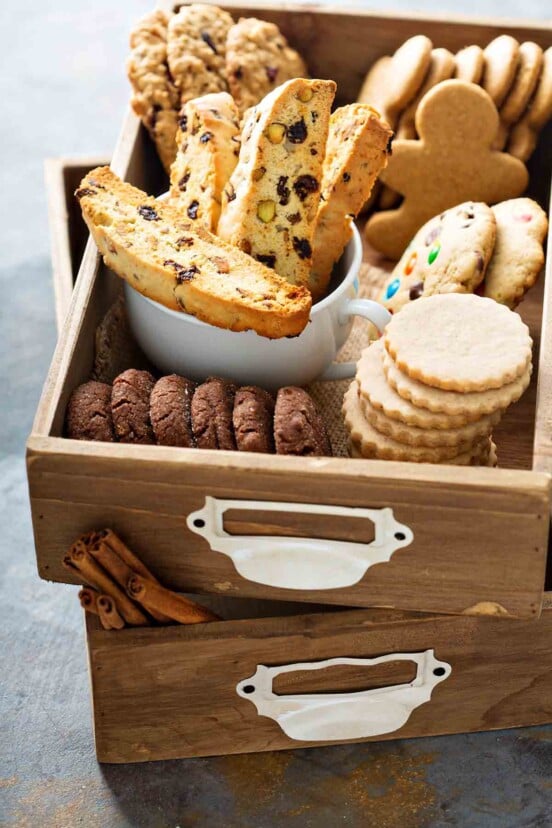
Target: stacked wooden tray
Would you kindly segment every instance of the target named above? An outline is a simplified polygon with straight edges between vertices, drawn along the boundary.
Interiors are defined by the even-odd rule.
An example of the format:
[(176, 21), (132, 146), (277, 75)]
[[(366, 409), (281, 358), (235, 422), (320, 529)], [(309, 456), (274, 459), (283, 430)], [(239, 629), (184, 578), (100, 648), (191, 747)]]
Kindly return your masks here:
[[(60, 562), (64, 551), (79, 534), (93, 527), (111, 525), (169, 586), (210, 595), (226, 620), (208, 625), (104, 631), (93, 619), (87, 624), (98, 759), (116, 762), (298, 747), (352, 739), (390, 738), (518, 726), (552, 721), (552, 677), (548, 666), (552, 649), (552, 594), (545, 592), (552, 451), (547, 425), (552, 409), (552, 377), (546, 369), (552, 355), (551, 268), (519, 308), (540, 350), (530, 391), (509, 411), (498, 437), (501, 469), (480, 469), (330, 458), (311, 459), (115, 444), (82, 443), (63, 438), (63, 417), (70, 392), (90, 375), (96, 326), (116, 295), (117, 279), (101, 265), (94, 245), (89, 242), (28, 445), (28, 469), (39, 574), (49, 580), (71, 582)], [(341, 99), (353, 100), (366, 69), (379, 55), (393, 51), (406, 37), (421, 31), (454, 51), (468, 43), (484, 44), (501, 31), (548, 46), (551, 31), (537, 26), (396, 17), (356, 12), (225, 5), (232, 13), (273, 19), (303, 52), (314, 75), (336, 78)], [(69, 196), (73, 185), (96, 160), (50, 165), (51, 218), (59, 217), (53, 246), (56, 281), (66, 286), (58, 301), (58, 318), (64, 317), (71, 279), (71, 251), (78, 251), (85, 237)], [(128, 114), (111, 164), (120, 176), (156, 195), (166, 190), (166, 181), (150, 141), (134, 115)], [(307, 548), (315, 563), (308, 589), (302, 569), (282, 587), (259, 566), (243, 566), (243, 548), (260, 548), (269, 536), (271, 548), (286, 556)], [(552, 158), (545, 134), (531, 165), (536, 198), (547, 199)], [(355, 558), (355, 565), (330, 588), (320, 588), (315, 561), (330, 571)], [(382, 556), (383, 537), (392, 554)], [(67, 232), (64, 211), (73, 216)]]

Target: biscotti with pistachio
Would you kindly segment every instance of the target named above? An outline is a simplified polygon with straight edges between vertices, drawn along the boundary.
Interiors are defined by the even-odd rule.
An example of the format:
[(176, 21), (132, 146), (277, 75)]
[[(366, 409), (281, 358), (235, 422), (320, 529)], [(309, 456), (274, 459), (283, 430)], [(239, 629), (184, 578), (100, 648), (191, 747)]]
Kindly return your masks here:
[(313, 262), (309, 282), (309, 287), (314, 299), (320, 298), (327, 289), (334, 265), (339, 259), (352, 235), (351, 221), (363, 207), (381, 170), (385, 168), (391, 151), (392, 130), (373, 108), (366, 104), (354, 103), (335, 110), (331, 117), (322, 177), (321, 198), (317, 215), (313, 246)]
[(337, 85), (332, 81), (297, 78), (286, 82), (274, 90), (248, 113), (243, 132), (239, 160), (223, 195), (222, 209), (217, 231), (218, 235), (270, 267), (290, 282), (299, 285), (307, 285), (312, 262), (312, 245), (315, 221), (319, 202), (323, 160), (325, 151), (331, 107)]
[(177, 155), (170, 172), (170, 202), (183, 211), (190, 220), (215, 233), (220, 215), (222, 193), (237, 163), (240, 145), (239, 112), (230, 94), (225, 91), (205, 95), (191, 100), (185, 104), (180, 113), (176, 139)]
[(311, 305), (311, 295), (305, 287), (294, 286), (254, 259), (220, 240), (202, 227), (197, 227), (174, 206), (160, 202), (121, 180), (107, 167), (99, 167), (87, 174), (76, 192), (84, 219), (107, 265), (140, 293), (172, 309), (187, 312), (210, 324), (235, 331), (253, 330), (269, 339), (298, 335), (307, 324)]

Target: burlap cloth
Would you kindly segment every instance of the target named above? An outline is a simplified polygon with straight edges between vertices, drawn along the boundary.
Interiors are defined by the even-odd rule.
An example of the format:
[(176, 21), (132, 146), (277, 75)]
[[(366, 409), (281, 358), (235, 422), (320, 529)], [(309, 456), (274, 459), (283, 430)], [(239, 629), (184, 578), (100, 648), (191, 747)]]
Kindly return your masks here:
[[(110, 384), (118, 374), (131, 367), (145, 369), (157, 373), (134, 340), (125, 313), (123, 292), (109, 309), (96, 331), (94, 365), (91, 378)], [(347, 456), (347, 439), (341, 411), (343, 396), (351, 380), (327, 382), (315, 382), (307, 388), (315, 400), (325, 420), (334, 453), (338, 456)], [(376, 330), (370, 323), (358, 317), (354, 322), (351, 334), (337, 357), (337, 362), (357, 361), (361, 352), (376, 335)], [(389, 272), (389, 265), (373, 256), (373, 261), (364, 261), (359, 277), (359, 297), (376, 298), (380, 293), (382, 284)]]

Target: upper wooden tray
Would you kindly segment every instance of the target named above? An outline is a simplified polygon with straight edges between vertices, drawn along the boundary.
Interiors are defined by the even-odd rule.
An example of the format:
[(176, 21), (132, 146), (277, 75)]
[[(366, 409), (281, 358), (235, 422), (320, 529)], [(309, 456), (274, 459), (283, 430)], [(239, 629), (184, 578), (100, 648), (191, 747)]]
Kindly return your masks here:
[[(529, 617), (539, 615), (544, 582), (549, 515), (551, 445), (546, 426), (547, 412), (552, 411), (552, 378), (547, 368), (552, 350), (550, 318), (550, 275), (544, 296), (535, 288), (521, 308), (542, 348), (532, 390), (508, 414), (498, 435), (500, 460), (507, 467), (494, 470), (341, 459), (312, 459), (123, 445), (83, 443), (62, 438), (65, 407), (71, 391), (90, 374), (95, 328), (114, 296), (117, 280), (100, 264), (94, 244), (87, 245), (71, 310), (63, 329), (28, 445), (28, 470), (40, 576), (65, 582), (71, 578), (61, 566), (62, 553), (78, 534), (94, 526), (112, 524), (168, 584), (178, 588), (235, 595), (457, 613), (474, 612)], [(228, 499), (308, 503), (371, 508), (392, 507), (397, 520), (413, 529), (414, 542), (386, 563), (375, 566), (355, 586), (329, 590), (281, 589), (257, 584), (240, 576), (227, 556), (211, 551), (204, 540), (186, 527), (187, 515), (203, 506), (206, 496)], [(353, 99), (367, 66), (379, 55), (392, 51), (409, 35), (423, 30), (447, 48), (456, 49), (471, 42), (483, 44), (502, 31), (547, 45), (551, 32), (541, 26), (390, 17), (366, 12), (245, 7), (226, 4), (237, 14), (253, 14), (275, 20), (305, 55), (313, 73), (338, 78), (341, 99)], [(166, 179), (147, 135), (131, 112), (127, 114), (112, 166), (120, 176), (156, 195), (166, 189)], [(544, 204), (549, 186), (550, 147), (544, 139), (532, 161), (533, 194)], [(354, 539), (357, 530), (335, 517), (329, 535)]]

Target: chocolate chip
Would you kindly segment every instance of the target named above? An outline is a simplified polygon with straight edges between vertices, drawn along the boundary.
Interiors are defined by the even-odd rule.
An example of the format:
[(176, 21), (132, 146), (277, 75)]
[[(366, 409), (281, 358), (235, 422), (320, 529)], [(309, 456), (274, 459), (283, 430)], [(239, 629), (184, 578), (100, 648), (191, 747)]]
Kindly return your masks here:
[(266, 74), (268, 79), (271, 83), (274, 83), (278, 74), (278, 68), (274, 67), (265, 67)]
[(424, 289), (424, 285), (421, 281), (416, 283), (410, 288), (409, 295), (410, 300), (414, 300), (421, 297), (423, 293)]
[(311, 119), (314, 124), (318, 118), (318, 112), (314, 111), (312, 111), (311, 114)]
[(187, 209), (187, 214), (189, 218), (194, 220), (197, 218), (199, 203), (196, 199), (190, 203)]
[(186, 186), (191, 174), (188, 170), (181, 178), (178, 182), (178, 186), (180, 190), (184, 192), (186, 190)]
[(199, 139), (201, 143), (206, 143), (210, 141), (213, 136), (213, 134), (212, 133), (207, 131), (201, 135)]
[(199, 273), (199, 269), (194, 265), (186, 267), (173, 260), (169, 259), (164, 261), (164, 266), (173, 268), (176, 273), (176, 280), (178, 284), (192, 280), (195, 275)]
[(186, 115), (183, 115), (179, 118), (178, 123), (179, 127), (181, 131), (185, 132), (187, 129), (187, 120), (188, 120)]
[(276, 256), (272, 254), (258, 254), (256, 257), (257, 260), (268, 267), (274, 269), (276, 261)]
[(307, 130), (305, 122), (303, 118), (302, 118), (296, 122), (288, 127), (287, 133), (289, 141), (293, 143), (302, 143), (306, 140), (307, 136)]
[(477, 272), (483, 272), (484, 268), (484, 260), (482, 255), (479, 251), (475, 251)]
[(294, 225), (300, 221), (301, 219), (301, 214), (298, 212), (295, 213), (287, 215), (287, 220), (288, 220), (290, 224)]
[(142, 218), (148, 221), (156, 221), (160, 220), (160, 219), (157, 213), (152, 207), (146, 205), (138, 207), (138, 212)]
[(84, 187), (79, 189), (75, 192), (75, 196), (79, 199), (85, 196), (89, 196), (97, 194), (96, 193), (96, 191), (90, 188)]
[(213, 52), (214, 54), (218, 54), (217, 50), (210, 36), (207, 32), (201, 32), (201, 36), (202, 40), (206, 43)]
[(318, 182), (313, 176), (306, 174), (298, 177), (294, 183), (293, 188), (301, 201), (305, 200), (307, 196), (311, 193), (317, 192), (319, 187)]
[(343, 181), (347, 183), (348, 182), (350, 181), (351, 177), (349, 173), (348, 172), (344, 172), (342, 178), (343, 176)]
[(311, 258), (312, 252), (311, 245), (307, 239), (300, 239), (297, 237), (293, 237), (293, 247), (300, 259), (306, 259)]
[(288, 181), (288, 176), (280, 176), (278, 180), (277, 187), (277, 193), (279, 197), (279, 203), (282, 205), (287, 205), (289, 201), (290, 193), (290, 189), (286, 186)]
[(318, 152), (315, 148), (311, 148), (310, 150), (310, 154), (313, 156), (315, 156), (319, 153)]

